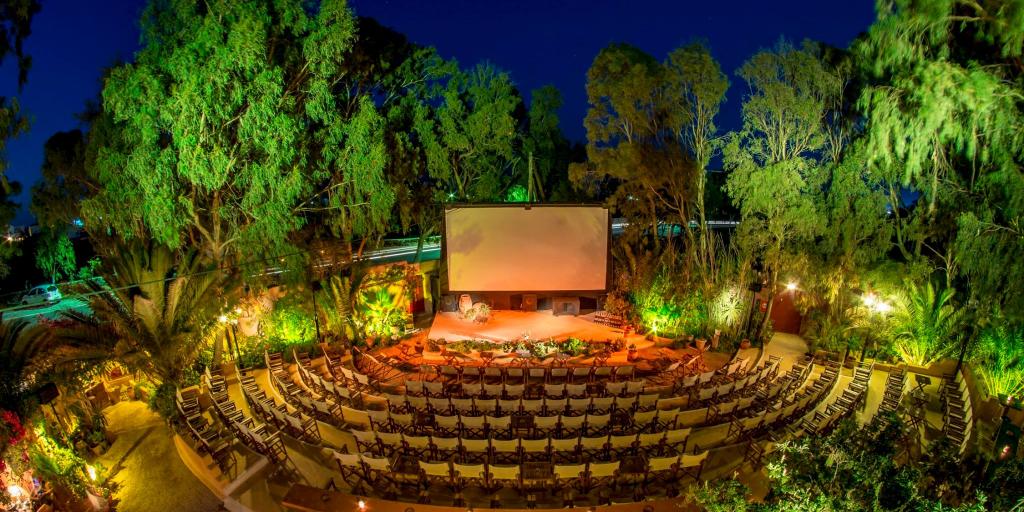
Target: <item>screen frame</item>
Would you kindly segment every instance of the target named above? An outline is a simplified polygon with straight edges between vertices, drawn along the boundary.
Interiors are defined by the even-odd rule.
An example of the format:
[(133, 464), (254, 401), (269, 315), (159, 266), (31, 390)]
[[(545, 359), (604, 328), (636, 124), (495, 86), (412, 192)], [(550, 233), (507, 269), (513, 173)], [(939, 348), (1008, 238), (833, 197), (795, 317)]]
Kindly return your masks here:
[[(482, 294), (493, 293), (509, 294), (530, 293), (553, 296), (562, 295), (587, 294), (605, 294), (611, 289), (613, 264), (612, 257), (612, 239), (613, 217), (609, 208), (605, 205), (597, 203), (552, 202), (550, 203), (448, 203), (443, 206), (441, 224), (441, 248), (440, 257), (442, 280), (442, 292), (453, 293), (478, 293)], [(605, 211), (607, 216), (606, 237), (606, 264), (604, 289), (550, 290), (536, 290), (526, 289), (504, 290), (491, 290), (455, 289), (450, 288), (448, 268), (449, 264), (447, 245), (447, 218), (449, 210), (476, 208), (516, 208), (526, 210), (537, 208), (599, 208)]]

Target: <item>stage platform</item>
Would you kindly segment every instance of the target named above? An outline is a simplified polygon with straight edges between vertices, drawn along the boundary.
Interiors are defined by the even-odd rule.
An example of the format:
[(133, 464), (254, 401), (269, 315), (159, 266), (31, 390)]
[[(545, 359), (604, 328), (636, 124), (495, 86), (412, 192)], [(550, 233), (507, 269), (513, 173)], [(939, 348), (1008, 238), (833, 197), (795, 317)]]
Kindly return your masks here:
[(639, 343), (644, 339), (642, 335), (632, 334), (625, 337), (622, 329), (595, 322), (593, 313), (587, 315), (573, 316), (568, 315), (556, 316), (550, 311), (529, 312), (506, 310), (494, 310), (486, 323), (477, 323), (460, 320), (458, 313), (440, 313), (435, 316), (428, 335), (429, 339), (443, 339), (450, 341), (470, 339), (502, 342), (520, 339), (545, 340), (550, 339), (561, 340), (572, 338), (603, 341), (624, 338), (629, 342)]

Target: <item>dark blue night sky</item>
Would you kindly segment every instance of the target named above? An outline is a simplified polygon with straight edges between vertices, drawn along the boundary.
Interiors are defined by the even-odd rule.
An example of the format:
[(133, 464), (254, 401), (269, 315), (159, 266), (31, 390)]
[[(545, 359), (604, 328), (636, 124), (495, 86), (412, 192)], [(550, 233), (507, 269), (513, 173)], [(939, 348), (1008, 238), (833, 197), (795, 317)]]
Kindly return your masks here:
[[(437, 47), (443, 56), (456, 58), (466, 67), (484, 59), (509, 72), (523, 93), (550, 82), (560, 89), (566, 102), (560, 115), (563, 129), (571, 140), (585, 139), (582, 121), (586, 113), (585, 72), (599, 50), (611, 42), (631, 42), (661, 60), (673, 47), (698, 39), (707, 41), (733, 83), (719, 125), (724, 130), (738, 127), (743, 90), (735, 82), (734, 70), (750, 55), (783, 37), (796, 42), (810, 38), (843, 47), (869, 26), (874, 17), (873, 2), (867, 0), (833, 1), (666, 1), (658, 2), (602, 0), (583, 1), (385, 0), (351, 0), (354, 10), (408, 35), (414, 42)], [(35, 120), (30, 133), (8, 143), (9, 178), (21, 182), (26, 191), (38, 177), (44, 141), (54, 132), (78, 127), (75, 115), (98, 93), (101, 70), (120, 59), (129, 59), (138, 46), (138, 18), (145, 0), (98, 2), (75, 0), (42, 0), (43, 8), (35, 20), (26, 47), (34, 61), (20, 100)], [(16, 93), (16, 75), (10, 58), (0, 69), (0, 94), (8, 96)], [(32, 221), (26, 210), (28, 195), (19, 198), (24, 210), (15, 223), (24, 224)]]

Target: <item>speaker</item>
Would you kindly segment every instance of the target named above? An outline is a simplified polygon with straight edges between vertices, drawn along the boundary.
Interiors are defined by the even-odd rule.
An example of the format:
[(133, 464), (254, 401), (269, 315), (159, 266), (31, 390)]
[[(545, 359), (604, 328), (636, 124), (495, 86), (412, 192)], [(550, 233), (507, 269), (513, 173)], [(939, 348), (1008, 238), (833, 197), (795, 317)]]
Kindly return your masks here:
[(537, 294), (524, 294), (522, 300), (522, 311), (528, 311), (533, 312), (537, 311)]
[(456, 312), (458, 309), (458, 297), (454, 295), (450, 294), (446, 294), (442, 296), (441, 304), (441, 308), (443, 312)]
[(60, 394), (59, 390), (55, 384), (51, 382), (46, 384), (37, 391), (37, 396), (41, 404), (45, 405), (50, 403), (57, 398)]

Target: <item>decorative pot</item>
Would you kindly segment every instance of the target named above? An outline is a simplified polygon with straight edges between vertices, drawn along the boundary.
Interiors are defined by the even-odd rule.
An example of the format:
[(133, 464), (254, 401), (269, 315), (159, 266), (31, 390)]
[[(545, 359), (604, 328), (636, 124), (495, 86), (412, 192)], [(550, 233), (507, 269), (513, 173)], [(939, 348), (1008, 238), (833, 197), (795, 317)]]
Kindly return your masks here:
[(741, 349), (746, 349), (750, 348), (751, 344), (750, 340), (746, 338), (745, 338), (741, 341), (740, 346)]

